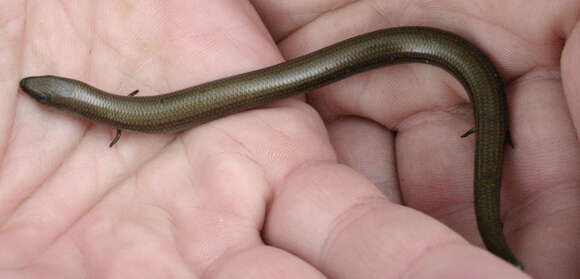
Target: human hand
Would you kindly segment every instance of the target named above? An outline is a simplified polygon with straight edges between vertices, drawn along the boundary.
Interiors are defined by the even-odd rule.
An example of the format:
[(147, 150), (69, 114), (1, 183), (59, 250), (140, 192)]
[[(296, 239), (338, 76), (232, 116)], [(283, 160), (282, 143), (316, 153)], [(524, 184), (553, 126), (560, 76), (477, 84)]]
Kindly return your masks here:
[[(361, 2), (348, 3), (330, 13), (314, 14), (297, 23), (293, 17), (264, 17), (273, 34), (285, 39), (278, 44), (290, 58), (331, 43), (340, 38), (388, 26), (423, 25), (438, 27), (460, 34), (484, 49), (496, 64), (506, 84), (510, 106), (511, 132), (516, 149), (507, 149), (502, 200), (502, 210), (508, 242), (529, 273), (540, 278), (576, 278), (580, 272), (579, 223), (569, 221), (578, 219), (580, 198), (578, 183), (579, 156), (577, 124), (580, 88), (578, 63), (580, 59), (577, 16), (580, 10), (578, 2), (559, 1), (558, 5), (543, 3), (507, 6), (487, 2), (469, 3), (453, 1), (396, 3), (391, 1)], [(331, 139), (341, 161), (366, 174), (394, 201), (403, 200), (405, 204), (435, 217), (474, 243), (482, 244), (474, 222), (471, 181), (473, 177), (473, 143), (457, 137), (473, 125), (471, 105), (461, 85), (443, 70), (423, 65), (400, 65), (365, 74), (329, 86), (309, 95), (309, 100), (322, 115), (329, 128)], [(277, 8), (272, 4), (268, 14), (282, 15), (294, 7)], [(385, 128), (397, 131), (396, 143)], [(304, 44), (309, 41), (308, 49), (298, 51)], [(328, 40), (320, 39), (316, 34), (325, 34)]]
[[(366, 74), (326, 88), (309, 96), (328, 122), (330, 141), (317, 113), (298, 99), (285, 100), (274, 105), (214, 121), (179, 135), (146, 135), (125, 133), (114, 150), (106, 147), (115, 131), (43, 108), (21, 94), (6, 98), (8, 108), (17, 99), (17, 109), (6, 110), (6, 136), (1, 140), (3, 163), (0, 172), (0, 245), (6, 253), (0, 252), (0, 277), (32, 276), (159, 277), (211, 276), (268, 277), (387, 277), (404, 274), (504, 276), (511, 279), (518, 272), (482, 250), (472, 247), (453, 231), (425, 215), (398, 204), (401, 195), (407, 205), (435, 217), (476, 244), (479, 240), (473, 217), (472, 186), (473, 144), (457, 136), (472, 125), (471, 108), (460, 86), (447, 74), (427, 66), (397, 66)], [(281, 62), (280, 56), (250, 5), (239, 1), (207, 1), (183, 4), (153, 3), (130, 6), (126, 3), (91, 2), (53, 8), (48, 1), (22, 7), (24, 36), (13, 40), (23, 75), (54, 74), (76, 78), (122, 95), (140, 88), (140, 95), (156, 94)], [(518, 148), (508, 152), (503, 209), (516, 216), (504, 215), (509, 242), (529, 270), (541, 272), (547, 261), (560, 259), (550, 274), (563, 270), (574, 275), (574, 263), (564, 265), (579, 249), (563, 247), (545, 252), (552, 245), (549, 232), (541, 234), (546, 246), (538, 245), (537, 237), (548, 227), (561, 233), (551, 240), (573, 244), (578, 226), (569, 221), (554, 228), (554, 222), (576, 219), (574, 207), (560, 207), (563, 199), (579, 200), (574, 185), (561, 182), (577, 180), (578, 142), (567, 138), (573, 123), (556, 117), (563, 113), (561, 106), (550, 114), (553, 132), (540, 135), (558, 140), (559, 144), (535, 141), (524, 132), (547, 120), (530, 123), (525, 109), (512, 112), (512, 133)], [(356, 8), (360, 2), (321, 16), (311, 23), (299, 22), (280, 45), (285, 57), (294, 57), (355, 34), (396, 25), (416, 25), (422, 22), (385, 23)], [(531, 80), (523, 79), (507, 89), (513, 109), (519, 91), (564, 103), (561, 95), (545, 97), (562, 80), (546, 79), (546, 69), (539, 69)], [(507, 81), (515, 79), (525, 58), (492, 49), (491, 55)], [(269, 18), (277, 4), (253, 2), (276, 37), (289, 34), (278, 29), (292, 24), (284, 17)], [(460, 33), (487, 50), (494, 47), (477, 41), (477, 30), (440, 25), (434, 20), (421, 23)], [(368, 176), (383, 191), (349, 168), (337, 164), (337, 157)], [(550, 155), (549, 166), (521, 164)], [(356, 16), (361, 27), (352, 26), (339, 19)], [(538, 177), (526, 181), (537, 169), (553, 170)], [(397, 148), (391, 134), (384, 126), (398, 129)], [(342, 114), (366, 117), (378, 123), (355, 118), (337, 118)], [(423, 83), (405, 84), (415, 74)], [(534, 205), (535, 199), (554, 203)], [(8, 86), (16, 86), (20, 74)], [(5, 3), (17, 10), (18, 3)], [(533, 220), (518, 225), (517, 220)], [(558, 184), (557, 190), (545, 190)], [(508, 233), (516, 227), (517, 235)]]

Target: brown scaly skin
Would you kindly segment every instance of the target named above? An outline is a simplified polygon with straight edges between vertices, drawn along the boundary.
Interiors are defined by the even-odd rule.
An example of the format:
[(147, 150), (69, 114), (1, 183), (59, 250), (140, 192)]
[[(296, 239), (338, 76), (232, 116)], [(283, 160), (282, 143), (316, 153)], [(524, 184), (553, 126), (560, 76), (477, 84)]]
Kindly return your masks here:
[(508, 139), (506, 98), (501, 78), (488, 58), (481, 50), (459, 36), (437, 29), (425, 27), (400, 27), (380, 30), (354, 37), (298, 58), (266, 68), (206, 83), (174, 92), (155, 96), (142, 97), (124, 96), (109, 94), (79, 81), (53, 76), (29, 77), (19, 82), (22, 90), (42, 103), (118, 129), (152, 133), (177, 132), (220, 117), (242, 111), (309, 90), (317, 88), (358, 73), (383, 66), (401, 63), (416, 62), (436, 65), (452, 73), (465, 87), (474, 105), (476, 141), (474, 191), (478, 227), (487, 248), (496, 255), (517, 266), (521, 266), (505, 242), (502, 223), (500, 219), (500, 193), (504, 146)]

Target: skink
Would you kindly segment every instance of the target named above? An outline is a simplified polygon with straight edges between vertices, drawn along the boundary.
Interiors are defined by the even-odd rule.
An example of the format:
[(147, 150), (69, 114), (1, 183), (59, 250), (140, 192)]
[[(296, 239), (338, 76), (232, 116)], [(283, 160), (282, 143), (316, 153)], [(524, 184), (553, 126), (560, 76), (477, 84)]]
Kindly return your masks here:
[(521, 266), (507, 245), (503, 233), (503, 225), (500, 218), (500, 193), (504, 146), (509, 139), (507, 122), (508, 118), (506, 98), (501, 78), (488, 57), (479, 49), (461, 37), (438, 29), (426, 27), (401, 27), (380, 30), (351, 38), (303, 56), (270, 67), (217, 80), (162, 95), (141, 97), (113, 95), (76, 80), (53, 76), (28, 77), (21, 80), (20, 85), (23, 91), (41, 103), (119, 129), (150, 133), (177, 132), (220, 117), (242, 111), (309, 90), (317, 88), (358, 73), (382, 66), (400, 63), (413, 62), (432, 64), (447, 70), (457, 78), (465, 88), (473, 103), (475, 119), (476, 144), (474, 182), (475, 205), (478, 228), (486, 246), (492, 253), (517, 266)]

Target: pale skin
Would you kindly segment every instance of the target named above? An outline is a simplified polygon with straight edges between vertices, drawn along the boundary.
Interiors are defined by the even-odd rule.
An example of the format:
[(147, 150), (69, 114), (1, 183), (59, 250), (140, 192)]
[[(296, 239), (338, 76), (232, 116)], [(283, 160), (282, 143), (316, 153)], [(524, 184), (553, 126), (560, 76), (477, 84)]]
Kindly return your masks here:
[(24, 76), (49, 74), (71, 77), (124, 96), (138, 88), (141, 95), (157, 94), (282, 62), (357, 34), (400, 25), (427, 25), (460, 34), (486, 51), (497, 66), (506, 84), (514, 149), (507, 148), (501, 207), (507, 241), (533, 278), (578, 278), (580, 274), (580, 129), (580, 5), (577, 0), (547, 1), (463, 1), (281, 1), (277, 0), (235, 1), (0, 1), (1, 77), (0, 122), (0, 278), (501, 278), (530, 278), (484, 250), (475, 223), (472, 194), (474, 137), (458, 137), (473, 126), (472, 106), (461, 86), (446, 72), (426, 65), (400, 65), (366, 73), (301, 96), (208, 123), (179, 134), (148, 135), (125, 132), (115, 147), (107, 147), (115, 130), (45, 108), (17, 90), (18, 81)]

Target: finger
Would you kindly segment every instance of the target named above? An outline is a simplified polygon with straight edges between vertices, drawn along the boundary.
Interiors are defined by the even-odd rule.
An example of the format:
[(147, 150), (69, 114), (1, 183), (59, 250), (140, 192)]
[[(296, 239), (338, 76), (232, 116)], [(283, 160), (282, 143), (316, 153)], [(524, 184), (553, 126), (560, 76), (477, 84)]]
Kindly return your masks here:
[(504, 230), (520, 255), (523, 262), (528, 263), (526, 269), (532, 274), (539, 276), (555, 276), (555, 278), (564, 278), (578, 274), (578, 258), (580, 251), (577, 246), (569, 244), (577, 242), (580, 227), (580, 223), (568, 221), (580, 218), (580, 212), (577, 205), (580, 198), (580, 147), (571, 116), (564, 96), (560, 76), (547, 69), (534, 71), (523, 77), (510, 88), (512, 109), (512, 134), (515, 142), (519, 142), (514, 149), (507, 151), (506, 170), (504, 193)]
[(373, 182), (386, 196), (392, 203), (402, 203), (402, 199), (398, 182), (395, 164), (394, 135), (382, 126), (374, 122), (365, 119), (353, 117), (343, 117), (326, 123), (330, 139), (337, 152), (339, 162), (350, 166)]
[(569, 31), (565, 45), (563, 50), (561, 59), (562, 67), (562, 80), (564, 88), (564, 93), (568, 101), (569, 109), (573, 120), (577, 135), (580, 139), (580, 112), (580, 79), (578, 78), (580, 75), (580, 50), (580, 23), (577, 22), (575, 26)]
[[(459, 278), (526, 278), (519, 271), (481, 249), (470, 245), (455, 233), (435, 220), (408, 208), (392, 204), (386, 200), (376, 188), (365, 179), (346, 167), (333, 164), (319, 163), (305, 166), (295, 171), (280, 188), (267, 219), (264, 236), (268, 243), (287, 250), (310, 262), (330, 278), (396, 278), (401, 277), (422, 278), (428, 274), (436, 274), (448, 276), (464, 276)], [(478, 263), (478, 270), (472, 269), (473, 263)]]

